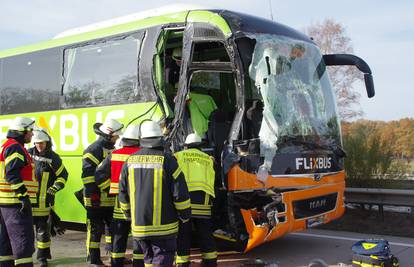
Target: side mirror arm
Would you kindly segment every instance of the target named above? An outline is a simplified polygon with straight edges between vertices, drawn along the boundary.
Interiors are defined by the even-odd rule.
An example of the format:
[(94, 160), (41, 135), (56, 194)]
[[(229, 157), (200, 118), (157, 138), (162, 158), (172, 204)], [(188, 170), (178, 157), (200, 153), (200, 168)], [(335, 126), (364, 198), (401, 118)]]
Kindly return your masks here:
[(371, 98), (375, 96), (375, 90), (374, 86), (372, 73), (370, 68), (368, 64), (362, 59), (354, 55), (348, 54), (330, 54), (326, 55), (322, 55), (326, 66), (334, 66), (349, 65), (356, 66), (360, 71), (364, 73), (364, 79), (368, 97)]

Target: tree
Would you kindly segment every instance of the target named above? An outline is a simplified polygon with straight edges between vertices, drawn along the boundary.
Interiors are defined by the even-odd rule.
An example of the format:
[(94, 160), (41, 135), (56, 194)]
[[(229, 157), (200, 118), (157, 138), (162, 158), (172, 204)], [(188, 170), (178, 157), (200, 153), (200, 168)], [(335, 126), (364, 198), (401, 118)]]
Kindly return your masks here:
[(344, 146), (347, 156), (345, 159), (345, 169), (349, 178), (354, 179), (368, 179), (373, 177), (378, 178), (385, 178), (385, 175), (389, 173), (392, 161), (391, 147), (389, 145), (388, 140), (381, 141), (379, 128), (376, 122), (366, 121), (358, 121), (349, 126), (350, 128), (348, 132), (344, 137)]
[[(346, 67), (342, 66), (333, 66), (328, 68), (328, 70), (333, 87), (336, 93), (338, 107), (341, 119), (347, 121), (360, 117), (363, 113), (359, 105), (360, 94), (352, 90), (355, 83), (362, 80), (362, 75), (355, 67), (351, 66)], [(307, 35), (313, 38), (323, 54), (344, 53), (353, 53), (353, 49), (350, 38), (346, 34), (344, 26), (332, 19), (326, 19), (321, 23), (316, 23), (311, 25), (304, 30)]]

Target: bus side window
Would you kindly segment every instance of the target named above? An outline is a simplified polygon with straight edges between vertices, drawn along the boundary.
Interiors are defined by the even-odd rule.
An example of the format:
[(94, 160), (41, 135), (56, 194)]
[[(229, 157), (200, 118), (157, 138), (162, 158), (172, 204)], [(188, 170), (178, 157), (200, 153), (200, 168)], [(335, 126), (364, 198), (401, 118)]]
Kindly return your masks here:
[(62, 63), (60, 54), (61, 48), (53, 48), (10, 57), (2, 59), (2, 71), (0, 83), (0, 114), (11, 114), (26, 113), (40, 111), (55, 110), (59, 109), (59, 105), (61, 68)]
[(65, 63), (64, 75), (65, 81), (63, 88), (63, 93), (64, 97), (63, 104), (64, 108), (69, 108), (123, 104), (146, 101), (144, 92), (138, 87), (138, 59), (141, 41), (137, 36), (131, 35), (126, 37), (102, 41), (97, 43), (66, 49), (64, 53)]

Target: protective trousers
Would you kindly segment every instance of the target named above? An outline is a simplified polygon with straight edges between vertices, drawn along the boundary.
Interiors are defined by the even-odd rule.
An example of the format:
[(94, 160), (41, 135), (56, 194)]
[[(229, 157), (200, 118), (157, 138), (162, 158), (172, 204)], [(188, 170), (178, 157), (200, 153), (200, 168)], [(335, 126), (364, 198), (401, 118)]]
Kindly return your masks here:
[(50, 234), (51, 226), (49, 222), (48, 221), (49, 216), (34, 216), (33, 218), (35, 226), (36, 232), (36, 245), (38, 250), (37, 251), (37, 259), (42, 260), (51, 259), (51, 254), (50, 250), (51, 242)]
[[(111, 258), (111, 266), (116, 267), (120, 267), (124, 266), (124, 262), (128, 239), (131, 227), (131, 221), (119, 219), (113, 219), (113, 226), (112, 249)], [(133, 250), (133, 267), (144, 267), (144, 256), (140, 247)]]
[(107, 251), (111, 252), (112, 237), (112, 217), (113, 209), (109, 208), (102, 208), (98, 209), (91, 214), (88, 210), (87, 228), (87, 237), (86, 244), (88, 257), (88, 261), (92, 264), (97, 264), (101, 263), (100, 244), (101, 237), (105, 232), (105, 242)]
[(25, 267), (33, 266), (32, 254), (34, 253), (34, 237), (32, 213), (31, 208), (27, 208), (20, 212), (21, 206), (19, 205), (10, 205), (8, 206), (0, 206), (0, 267), (10, 267), (14, 266)]
[(207, 218), (191, 218), (189, 222), (183, 223), (180, 221), (179, 227), (179, 231), (177, 241), (177, 256), (176, 260), (177, 266), (183, 267), (190, 266), (190, 250), (191, 246), (192, 224), (194, 224), (199, 242), (200, 249), (202, 253), (202, 266), (217, 266), (217, 253), (214, 239), (212, 233), (212, 226), (211, 219)]
[(160, 239), (139, 239), (133, 238), (133, 245), (134, 253), (140, 249), (142, 249), (144, 256), (144, 262), (145, 266), (158, 267), (173, 267), (174, 258), (176, 253), (176, 249), (177, 243), (175, 236), (174, 238)]

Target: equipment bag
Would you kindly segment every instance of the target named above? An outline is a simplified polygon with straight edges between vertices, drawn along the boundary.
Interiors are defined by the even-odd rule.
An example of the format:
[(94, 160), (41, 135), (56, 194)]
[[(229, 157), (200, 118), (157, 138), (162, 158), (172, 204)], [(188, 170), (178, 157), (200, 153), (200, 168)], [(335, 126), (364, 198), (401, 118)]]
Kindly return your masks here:
[(352, 262), (352, 266), (357, 267), (399, 267), (399, 263), (397, 258), (391, 254), (390, 255), (385, 257), (372, 255), (366, 255), (354, 254), (353, 257)]
[(383, 239), (368, 239), (359, 241), (352, 246), (352, 250), (354, 253), (352, 262), (353, 266), (371, 267), (398, 267), (399, 265), (397, 258), (391, 254), (390, 247), (388, 241)]
[(352, 251), (356, 254), (366, 255), (387, 256), (390, 254), (390, 247), (388, 241), (383, 239), (366, 239), (368, 240), (363, 240), (359, 241), (352, 246)]

